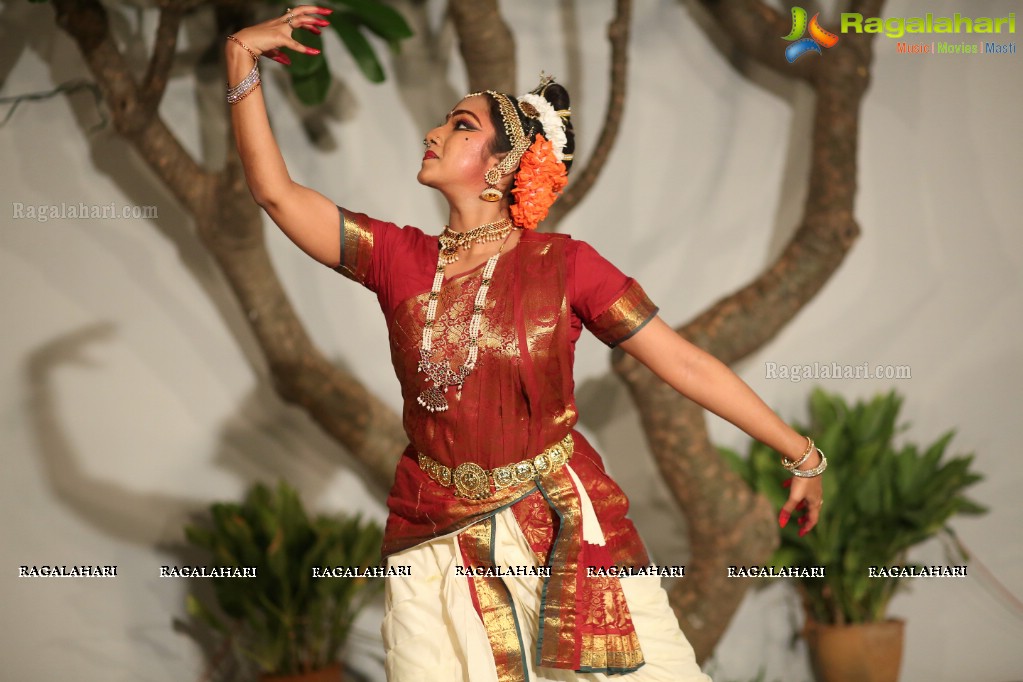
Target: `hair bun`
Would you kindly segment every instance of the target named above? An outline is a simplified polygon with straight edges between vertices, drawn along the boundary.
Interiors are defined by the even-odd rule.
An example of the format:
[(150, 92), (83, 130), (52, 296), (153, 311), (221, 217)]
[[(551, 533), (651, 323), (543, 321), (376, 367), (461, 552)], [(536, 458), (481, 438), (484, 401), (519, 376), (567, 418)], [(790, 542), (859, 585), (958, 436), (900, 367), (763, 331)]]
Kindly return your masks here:
[(574, 149), (574, 131), (571, 119), (569, 95), (565, 87), (554, 81), (549, 76), (545, 76), (539, 87), (532, 92), (543, 97), (558, 112), (565, 124), (565, 133), (567, 140), (562, 153), (568, 157), (563, 161), (567, 170), (571, 168)]

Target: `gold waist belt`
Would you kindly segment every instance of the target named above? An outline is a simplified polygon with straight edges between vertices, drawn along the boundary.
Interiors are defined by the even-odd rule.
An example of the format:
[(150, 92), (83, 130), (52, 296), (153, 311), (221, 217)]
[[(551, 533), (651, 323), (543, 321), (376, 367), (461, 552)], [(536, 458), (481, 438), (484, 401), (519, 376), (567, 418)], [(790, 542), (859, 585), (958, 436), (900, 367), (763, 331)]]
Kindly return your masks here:
[(487, 470), (472, 462), (465, 462), (452, 469), (421, 453), (417, 453), (419, 466), (434, 480), (444, 486), (455, 486), (457, 496), (473, 499), (484, 499), (492, 494), (490, 485), (492, 482), (495, 491), (532, 480), (559, 469), (568, 461), (573, 452), (573, 441), (571, 432), (558, 442), (534, 457), (511, 464)]

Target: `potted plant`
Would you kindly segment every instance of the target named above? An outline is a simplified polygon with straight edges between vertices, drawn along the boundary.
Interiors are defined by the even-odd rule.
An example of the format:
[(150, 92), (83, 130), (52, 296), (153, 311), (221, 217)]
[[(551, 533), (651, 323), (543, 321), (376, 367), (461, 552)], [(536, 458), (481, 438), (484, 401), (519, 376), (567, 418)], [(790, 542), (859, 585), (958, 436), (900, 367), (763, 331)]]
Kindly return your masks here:
[[(895, 435), (905, 429), (896, 423), (903, 399), (893, 392), (850, 406), (840, 397), (815, 388), (809, 400), (810, 425), (794, 427), (802, 433), (812, 434), (818, 447), (826, 453), (829, 465), (823, 479), (824, 502), (816, 529), (800, 539), (792, 526), (783, 531), (772, 564), (778, 567), (825, 567), (825, 576), (797, 578), (806, 616), (803, 634), (808, 644), (815, 675), (820, 682), (897, 680), (901, 657), (904, 622), (886, 617), (889, 601), (910, 572), (930, 573), (932, 568), (907, 564), (907, 550), (945, 530), (963, 562), (967, 555), (946, 523), (956, 514), (983, 514), (987, 509), (963, 496), (963, 490), (982, 478), (970, 469), (973, 455), (944, 456), (955, 431), (949, 431), (924, 449), (910, 443), (895, 445)], [(756, 441), (745, 459), (728, 450), (721, 451), (754, 490), (766, 496), (779, 512), (789, 493), (782, 485), (790, 476), (778, 463), (778, 454)]]
[(356, 517), (325, 516), (308, 517), (295, 490), (282, 481), (274, 491), (259, 483), (250, 489), (242, 503), (216, 503), (211, 506), (209, 524), (186, 526), (185, 533), (190, 544), (209, 552), (211, 569), (255, 569), (255, 576), (210, 578), (215, 607), (192, 595), (187, 596), (187, 612), (219, 633), (232, 649), (257, 664), (264, 680), (327, 680), (337, 682), (342, 678), (339, 657), (356, 615), (382, 588), (383, 580), (371, 577), (313, 578), (313, 568), (340, 567), (363, 569), (378, 565), (383, 532), (377, 524)]

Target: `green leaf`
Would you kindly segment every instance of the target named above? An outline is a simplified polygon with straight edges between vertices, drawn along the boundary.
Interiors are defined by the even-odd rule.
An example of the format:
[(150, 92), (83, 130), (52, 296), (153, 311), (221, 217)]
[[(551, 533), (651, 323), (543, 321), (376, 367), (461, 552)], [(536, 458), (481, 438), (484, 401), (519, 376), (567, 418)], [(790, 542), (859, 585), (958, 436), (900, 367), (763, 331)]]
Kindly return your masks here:
[(855, 498), (857, 505), (862, 513), (868, 517), (880, 516), (883, 512), (882, 499), (882, 484), (879, 476), (875, 474), (864, 478), (859, 486), (855, 491)]
[(336, 4), (347, 6), (370, 31), (391, 43), (392, 47), (397, 46), (399, 41), (413, 36), (411, 28), (400, 14), (390, 6), (371, 0), (335, 0)]
[(190, 616), (203, 622), (215, 630), (224, 634), (228, 634), (228, 629), (224, 624), (217, 616), (192, 594), (188, 594), (185, 599), (186, 613)]
[(979, 515), (987, 513), (990, 509), (965, 497), (959, 497), (957, 500), (958, 504), (957, 513), (969, 515)]
[(288, 68), (293, 80), (297, 77), (306, 77), (325, 67), (325, 58), (323, 54), (323, 43), (321, 35), (314, 34), (304, 31), (294, 31), (293, 36), (300, 44), (320, 50), (321, 53), (316, 55), (293, 51), (289, 56), (292, 64)]
[(333, 16), (331, 25), (355, 60), (358, 66), (368, 80), (375, 83), (383, 82), (385, 78), (383, 69), (370, 44), (357, 28), (357, 23), (346, 13), (338, 13)]

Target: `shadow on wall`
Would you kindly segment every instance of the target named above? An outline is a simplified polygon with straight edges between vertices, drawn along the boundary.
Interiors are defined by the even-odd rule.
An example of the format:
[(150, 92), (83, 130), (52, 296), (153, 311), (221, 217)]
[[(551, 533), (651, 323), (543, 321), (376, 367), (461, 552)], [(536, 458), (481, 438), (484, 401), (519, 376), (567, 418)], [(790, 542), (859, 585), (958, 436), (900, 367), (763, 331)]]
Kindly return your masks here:
[[(55, 376), (67, 365), (95, 366), (87, 354), (90, 346), (113, 339), (117, 331), (111, 323), (99, 323), (60, 336), (32, 351), (25, 365), (24, 391), (42, 468), (56, 500), (76, 516), (110, 538), (153, 550), (173, 565), (201, 565), (209, 559), (184, 543), (182, 527), (208, 515), (209, 500), (133, 490), (113, 480), (105, 480), (89, 474), (85, 454), (77, 451), (60, 412)], [(261, 383), (240, 404), (235, 414), (223, 425), (210, 464), (216, 468), (230, 471), (239, 480), (239, 490), (246, 490), (254, 483), (287, 480), (309, 501), (322, 498), (339, 469), (351, 471), (358, 466), (300, 410), (283, 405), (270, 388)], [(213, 601), (206, 581), (181, 581), (179, 605), (167, 614), (177, 632), (187, 634), (202, 649), (205, 660), (218, 669), (214, 680), (251, 679), (251, 672), (232, 667), (224, 651), (213, 651), (214, 642), (199, 634), (200, 630), (184, 618), (184, 596), (189, 590)], [(379, 642), (358, 642), (364, 662), (368, 652), (378, 652)], [(358, 670), (346, 670), (346, 680), (371, 679)], [(138, 643), (148, 649), (165, 648), (168, 643), (149, 640)], [(353, 632), (355, 640), (368, 639)]]

